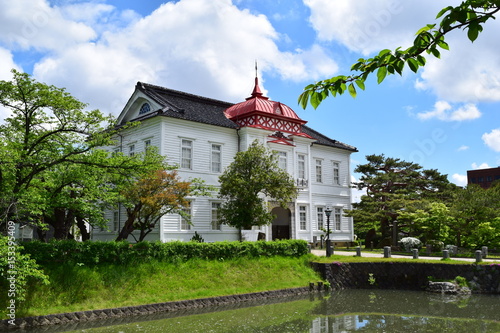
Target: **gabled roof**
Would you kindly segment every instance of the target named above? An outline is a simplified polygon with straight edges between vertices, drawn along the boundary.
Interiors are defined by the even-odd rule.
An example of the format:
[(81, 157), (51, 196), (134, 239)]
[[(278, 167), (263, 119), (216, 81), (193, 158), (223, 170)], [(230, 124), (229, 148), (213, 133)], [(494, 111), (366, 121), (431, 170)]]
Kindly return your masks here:
[(228, 119), (224, 114), (224, 110), (234, 104), (222, 101), (199, 96), (146, 83), (138, 82), (135, 88), (142, 92), (163, 107), (157, 114), (160, 115), (187, 120), (219, 126), (233, 128), (237, 128), (236, 124)]
[[(229, 128), (238, 129), (239, 125), (226, 117), (225, 110), (236, 104), (191, 94), (141, 82), (137, 82), (135, 91), (139, 91), (156, 103), (162, 107), (158, 110), (155, 110), (131, 120), (139, 121), (158, 116), (164, 116)], [(318, 141), (313, 144), (318, 144), (346, 150), (353, 152), (358, 150), (354, 147), (332, 139), (302, 124), (302, 133)], [(259, 91), (251, 93), (258, 95)], [(306, 122), (297, 117), (300, 122)], [(280, 103), (278, 105), (285, 105)]]

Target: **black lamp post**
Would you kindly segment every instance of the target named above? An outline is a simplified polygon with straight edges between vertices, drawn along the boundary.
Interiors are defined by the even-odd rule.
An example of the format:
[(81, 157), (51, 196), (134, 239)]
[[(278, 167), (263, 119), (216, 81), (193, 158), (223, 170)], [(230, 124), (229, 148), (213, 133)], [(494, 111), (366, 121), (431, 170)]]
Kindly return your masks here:
[(325, 214), (327, 218), (327, 230), (326, 249), (326, 256), (329, 257), (332, 255), (331, 241), (330, 238), (330, 218), (332, 211), (328, 206), (325, 210)]

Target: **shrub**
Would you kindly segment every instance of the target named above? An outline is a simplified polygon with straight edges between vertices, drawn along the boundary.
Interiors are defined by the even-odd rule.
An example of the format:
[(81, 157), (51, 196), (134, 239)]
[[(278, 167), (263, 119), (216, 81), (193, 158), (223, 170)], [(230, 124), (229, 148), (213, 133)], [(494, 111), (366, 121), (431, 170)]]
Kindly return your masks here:
[(407, 252), (411, 252), (412, 249), (421, 249), (422, 245), (422, 243), (419, 239), (412, 237), (405, 237), (400, 240), (400, 246)]
[(306, 240), (291, 240), (247, 242), (217, 242), (213, 243), (183, 242), (177, 241), (164, 243), (143, 241), (135, 244), (130, 244), (126, 242), (103, 242), (95, 241), (77, 242), (73, 240), (58, 240), (47, 243), (36, 241), (25, 243), (23, 253), (30, 254), (39, 264), (68, 262), (76, 264), (93, 265), (104, 263), (129, 263), (149, 261), (153, 259), (165, 262), (177, 262), (197, 258), (211, 260), (223, 260), (241, 257), (254, 258), (264, 256), (276, 256), (301, 257), (309, 252)]

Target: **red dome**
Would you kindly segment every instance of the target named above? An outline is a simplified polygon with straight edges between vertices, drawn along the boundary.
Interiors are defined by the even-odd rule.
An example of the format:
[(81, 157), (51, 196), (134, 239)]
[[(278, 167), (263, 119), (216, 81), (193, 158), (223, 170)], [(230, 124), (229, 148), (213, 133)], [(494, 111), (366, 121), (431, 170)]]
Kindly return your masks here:
[(269, 98), (264, 96), (260, 90), (258, 83), (258, 79), (256, 76), (255, 81), (255, 86), (250, 98), (249, 96), (245, 101), (234, 105), (225, 110), (225, 114), (227, 118), (236, 122), (249, 116), (258, 114), (295, 123), (304, 124), (307, 122), (299, 118), (295, 112), (288, 106), (279, 102), (269, 100)]

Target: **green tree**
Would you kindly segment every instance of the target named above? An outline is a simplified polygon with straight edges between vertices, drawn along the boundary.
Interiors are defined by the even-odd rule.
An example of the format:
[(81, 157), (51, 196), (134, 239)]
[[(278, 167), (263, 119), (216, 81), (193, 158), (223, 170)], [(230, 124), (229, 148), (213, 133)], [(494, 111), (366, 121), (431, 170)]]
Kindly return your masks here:
[(441, 241), (445, 244), (453, 244), (453, 240), (451, 235), (450, 230), (455, 220), (451, 214), (449, 207), (444, 202), (430, 202), (424, 205), (425, 208), (410, 212), (404, 211), (400, 213), (399, 220), (408, 226), (412, 235), (424, 242), (431, 240)]
[[(156, 226), (163, 215), (171, 213), (177, 213), (184, 215), (183, 209), (189, 205), (188, 195), (199, 196), (203, 195), (208, 196), (212, 187), (206, 186), (201, 179), (194, 179), (190, 181), (182, 181), (178, 175), (177, 171), (172, 167), (165, 165), (160, 169), (153, 170), (145, 174), (120, 190), (127, 213), (127, 218), (116, 240), (118, 241), (127, 239), (130, 234), (135, 238), (133, 231), (140, 230), (139, 238), (135, 241), (142, 241)], [(190, 216), (184, 216), (186, 219)]]
[(365, 225), (372, 228), (376, 220), (377, 227), (386, 243), (393, 242), (395, 232), (409, 233), (410, 226), (400, 223), (395, 230), (393, 226), (397, 223), (402, 212), (411, 212), (423, 208), (428, 200), (442, 200), (449, 196), (448, 191), (455, 186), (448, 182), (446, 175), (442, 175), (436, 170), (424, 170), (420, 165), (395, 158), (386, 157), (382, 155), (366, 155), (367, 164), (358, 165), (354, 171), (362, 174), (358, 182), (353, 184), (360, 190), (366, 190), (366, 195), (361, 196), (361, 201), (353, 204), (353, 210), (346, 210), (346, 215), (353, 217), (356, 225)]
[(457, 191), (454, 196), (450, 209), (451, 214), (454, 218), (454, 222), (451, 226), (451, 232), (455, 240), (456, 245), (471, 248), (478, 248), (482, 246), (500, 247), (500, 184), (497, 183), (489, 189), (484, 189), (475, 184), (470, 184), (466, 187)]
[(10, 109), (11, 113), (0, 126), (0, 210), (3, 214), (1, 220), (5, 228), (5, 221), (28, 222), (42, 228), (52, 226), (55, 232), (55, 237), (63, 239), (71, 236), (69, 231), (75, 222), (83, 232), (84, 221), (99, 226), (105, 226), (101, 210), (106, 203), (114, 203), (120, 197), (116, 194), (117, 184), (142, 172), (145, 168), (158, 167), (157, 159), (143, 159), (116, 154), (111, 154), (99, 148), (116, 145), (114, 139), (118, 132), (132, 126), (132, 124), (116, 129), (113, 116), (106, 116), (97, 110), (86, 111), (87, 105), (74, 98), (63, 89), (38, 82), (25, 73), (21, 73), (13, 70), (13, 81), (0, 81), (0, 104)]
[(284, 170), (278, 167), (276, 157), (257, 141), (253, 141), (246, 151), (238, 152), (233, 161), (219, 178), (220, 186), (219, 197), (225, 200), (221, 205), (219, 211), (221, 215), (221, 222), (239, 229), (241, 238), (241, 230), (269, 224), (273, 221), (274, 217), (266, 203), (266, 199), (276, 201), (283, 207), (297, 197), (297, 190), (293, 178)]
[(354, 98), (358, 89), (364, 90), (366, 81), (370, 74), (375, 73), (379, 84), (389, 75), (396, 74), (402, 75), (406, 65), (415, 73), (419, 68), (425, 66), (426, 62), (425, 54), (440, 58), (440, 50), (448, 50), (449, 47), (445, 40), (445, 36), (452, 31), (460, 29), (467, 31), (467, 35), (471, 42), (475, 41), (482, 30), (485, 22), (494, 18), (500, 9), (500, 0), (466, 0), (457, 6), (448, 6), (440, 11), (436, 17), (440, 20), (439, 24), (429, 24), (418, 30), (412, 46), (406, 49), (399, 47), (392, 51), (388, 49), (381, 50), (378, 54), (371, 58), (366, 59), (362, 58), (351, 66), (352, 75), (341, 75), (320, 81), (305, 87), (303, 92), (299, 97), (299, 104), (305, 109), (309, 102), (315, 109), (326, 97), (340, 95), (347, 91)]

